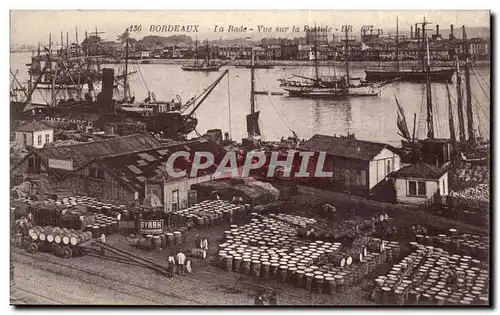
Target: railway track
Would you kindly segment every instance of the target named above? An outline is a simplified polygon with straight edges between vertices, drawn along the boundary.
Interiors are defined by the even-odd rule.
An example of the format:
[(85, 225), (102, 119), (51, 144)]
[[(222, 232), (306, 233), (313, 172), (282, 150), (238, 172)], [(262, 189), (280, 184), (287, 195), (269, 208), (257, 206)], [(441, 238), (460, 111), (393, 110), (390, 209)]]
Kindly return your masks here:
[[(46, 260), (46, 259), (39, 258), (29, 254), (13, 249), (12, 252), (25, 257), (38, 261), (42, 261), (47, 264), (51, 264), (57, 266), (68, 269), (72, 271), (78, 271), (113, 282), (129, 286), (133, 288), (138, 289), (164, 297), (172, 298), (181, 301), (185, 301), (199, 305), (200, 303), (194, 300), (186, 298), (181, 297), (174, 294), (169, 294), (131, 283), (110, 277), (84, 269), (73, 266), (68, 266), (64, 264)], [(79, 281), (110, 290), (136, 298), (152, 302), (156, 304), (161, 304), (161, 302), (157, 300), (148, 298), (142, 295), (132, 294), (134, 293), (127, 292), (108, 286), (98, 284), (78, 278)], [(61, 276), (68, 277), (68, 275), (62, 272), (57, 271), (49, 268), (43, 268), (38, 264), (34, 264), (26, 263), (26, 264), (34, 266), (38, 268)]]

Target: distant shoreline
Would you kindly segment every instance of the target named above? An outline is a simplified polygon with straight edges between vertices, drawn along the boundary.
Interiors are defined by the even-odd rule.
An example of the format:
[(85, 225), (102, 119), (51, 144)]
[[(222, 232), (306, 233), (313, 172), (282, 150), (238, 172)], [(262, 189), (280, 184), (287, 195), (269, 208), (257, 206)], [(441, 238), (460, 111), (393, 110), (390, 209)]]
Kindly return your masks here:
[[(314, 61), (300, 60), (271, 60), (266, 62), (261, 61), (261, 63), (268, 64), (278, 67), (303, 66), (312, 66)], [(192, 61), (192, 59), (143, 59), (141, 60), (135, 60), (139, 63), (144, 62), (151, 64), (173, 64), (180, 65)], [(354, 67), (375, 67), (379, 65), (387, 66), (396, 63), (393, 61), (351, 61), (350, 64)], [(251, 64), (249, 60), (227, 60), (222, 62), (229, 66), (247, 65)], [(340, 65), (344, 65), (343, 61), (324, 60), (318, 63), (323, 66)], [(437, 67), (442, 66), (446, 66), (450, 67), (454, 66), (454, 61), (444, 61), (442, 62), (435, 62), (433, 65)], [(479, 67), (490, 67), (490, 61), (477, 61), (472, 64)], [(400, 67), (410, 67), (416, 64), (416, 61), (400, 61)]]

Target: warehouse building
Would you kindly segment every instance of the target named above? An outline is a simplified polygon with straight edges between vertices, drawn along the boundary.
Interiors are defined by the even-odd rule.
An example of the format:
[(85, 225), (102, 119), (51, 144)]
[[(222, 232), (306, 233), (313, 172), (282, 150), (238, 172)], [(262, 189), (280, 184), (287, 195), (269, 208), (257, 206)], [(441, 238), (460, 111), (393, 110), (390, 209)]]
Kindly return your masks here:
[(378, 190), (387, 185), (386, 177), (390, 173), (399, 169), (401, 164), (400, 158), (396, 149), (387, 144), (359, 140), (355, 139), (353, 135), (346, 137), (341, 137), (322, 135), (317, 134), (300, 146), (298, 150), (315, 152), (315, 156), (310, 159), (308, 170), (310, 173), (314, 173), (318, 160), (319, 152), (325, 152), (326, 156), (323, 168), (325, 172), (333, 172), (332, 178), (318, 179), (314, 179), (314, 182), (319, 183), (323, 188), (336, 190), (365, 195), (374, 195), (379, 193)]
[(41, 122), (35, 120), (27, 123), (21, 126), (15, 130), (15, 142), (19, 145), (23, 147), (43, 148), (45, 144), (53, 142), (54, 136), (54, 129), (48, 126)]
[[(176, 143), (163, 147), (120, 154), (103, 158), (99, 160), (102, 167), (126, 187), (139, 191), (139, 199), (142, 200), (147, 193), (152, 192), (159, 198), (164, 206), (164, 211), (168, 211), (186, 208), (197, 201), (196, 192), (191, 190), (191, 185), (211, 180), (215, 178), (217, 166), (224, 157), (226, 150), (211, 140), (203, 139), (179, 143)], [(196, 152), (211, 152), (214, 156), (214, 164), (206, 169), (199, 170), (196, 177), (192, 177), (187, 176), (179, 178), (175, 178), (168, 176), (165, 165), (172, 154), (179, 151), (185, 151), (191, 153), (189, 158), (180, 157), (176, 158), (173, 168), (177, 172), (186, 171), (187, 175), (190, 174), (193, 163), (193, 159)]]
[(11, 178), (14, 183), (19, 183), (27, 177), (34, 178), (44, 175), (48, 178), (47, 189), (58, 195), (85, 195), (95, 197), (101, 200), (116, 200), (122, 203), (131, 202), (139, 198), (140, 187), (125, 184), (99, 160), (108, 156), (133, 152), (139, 150), (144, 150), (161, 147), (163, 145), (149, 134), (137, 134), (128, 136), (80, 144), (38, 149), (32, 149), (28, 155), (18, 164), (11, 169)]

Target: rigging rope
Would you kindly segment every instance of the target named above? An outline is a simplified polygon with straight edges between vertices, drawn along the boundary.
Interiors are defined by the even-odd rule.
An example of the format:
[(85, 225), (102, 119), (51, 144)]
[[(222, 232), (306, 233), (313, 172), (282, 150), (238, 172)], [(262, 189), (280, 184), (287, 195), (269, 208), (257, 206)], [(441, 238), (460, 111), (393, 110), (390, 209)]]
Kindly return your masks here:
[(278, 115), (288, 129), (293, 133), (294, 133), (294, 131), (290, 126), (284, 117), (279, 110), (278, 110), (274, 101), (270, 94), (270, 93), (265, 84), (263, 84), (264, 86), (264, 90), (269, 92), (265, 94), (271, 102), (271, 104)]
[(228, 96), (228, 106), (229, 124), (229, 138), (232, 139), (232, 130), (231, 113), (231, 107), (230, 84), (230, 77), (228, 73), (227, 79), (228, 91), (227, 90)]
[[(138, 71), (145, 86), (149, 94), (150, 91), (144, 78), (141, 70), (138, 64), (135, 65), (138, 70)], [(126, 75), (128, 75), (127, 73)]]
[[(485, 80), (483, 76), (479, 73), (476, 73), (475, 69), (472, 66), (471, 68), (472, 70), (474, 74), (475, 74), (479, 75), (485, 84), (488, 88), (489, 89), (490, 89), (490, 85), (487, 80)], [(477, 80), (477, 77), (476, 78)]]
[(489, 97), (483, 88), (476, 75), (476, 73), (473, 69), (472, 67), (472, 73), (473, 73), (475, 77), (478, 82), (478, 84), (480, 88), (483, 92), (487, 100), (490, 101)]

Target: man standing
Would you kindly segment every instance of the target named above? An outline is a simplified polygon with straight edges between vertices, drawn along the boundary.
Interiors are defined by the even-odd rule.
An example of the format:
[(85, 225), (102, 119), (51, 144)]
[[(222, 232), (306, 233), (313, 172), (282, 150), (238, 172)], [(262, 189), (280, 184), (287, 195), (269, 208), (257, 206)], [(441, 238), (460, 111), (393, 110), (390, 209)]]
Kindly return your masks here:
[(168, 261), (168, 268), (169, 278), (173, 278), (174, 274), (175, 262), (174, 256), (170, 255), (169, 254)]
[(254, 304), (255, 305), (264, 305), (264, 300), (261, 294), (259, 294), (255, 297)]
[(184, 269), (185, 265), (186, 257), (181, 251), (179, 251), (176, 256), (177, 260), (177, 264), (178, 272), (180, 275), (184, 275)]

